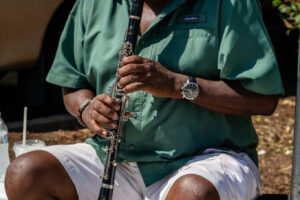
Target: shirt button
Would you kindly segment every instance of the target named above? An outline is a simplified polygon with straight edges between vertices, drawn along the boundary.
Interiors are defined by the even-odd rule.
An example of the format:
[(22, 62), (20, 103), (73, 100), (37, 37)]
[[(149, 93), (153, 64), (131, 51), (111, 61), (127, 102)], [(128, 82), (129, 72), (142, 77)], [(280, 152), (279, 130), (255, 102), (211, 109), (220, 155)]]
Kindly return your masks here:
[(129, 146), (131, 150), (135, 150), (136, 148), (134, 144), (133, 144), (129, 145)]
[(137, 118), (137, 113), (135, 112), (131, 112), (131, 117), (135, 119)]

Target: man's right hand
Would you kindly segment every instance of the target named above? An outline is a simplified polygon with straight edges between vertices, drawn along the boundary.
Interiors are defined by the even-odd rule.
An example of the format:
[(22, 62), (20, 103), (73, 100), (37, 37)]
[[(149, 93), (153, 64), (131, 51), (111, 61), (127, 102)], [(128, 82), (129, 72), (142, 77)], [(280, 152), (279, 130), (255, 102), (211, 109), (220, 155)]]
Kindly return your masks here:
[(120, 107), (119, 103), (114, 100), (113, 98), (106, 94), (101, 94), (97, 96), (96, 96), (84, 110), (82, 114), (82, 119), (86, 126), (91, 130), (99, 135), (103, 137), (107, 137), (109, 135), (104, 127), (111, 129), (115, 129), (117, 128), (116, 121), (118, 117), (117, 111), (121, 108)]

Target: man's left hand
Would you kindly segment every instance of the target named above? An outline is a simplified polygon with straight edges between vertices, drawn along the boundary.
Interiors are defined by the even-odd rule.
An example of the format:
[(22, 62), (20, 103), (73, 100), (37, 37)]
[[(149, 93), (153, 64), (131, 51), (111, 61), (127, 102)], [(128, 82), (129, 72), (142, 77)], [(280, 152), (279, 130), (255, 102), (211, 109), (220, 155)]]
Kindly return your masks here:
[(123, 89), (126, 94), (131, 93), (137, 91), (144, 91), (149, 93), (156, 97), (177, 98), (181, 98), (180, 91), (181, 87), (187, 79), (185, 76), (171, 71), (158, 62), (149, 59), (134, 55), (125, 58), (121, 61), (123, 66), (118, 72), (120, 76), (119, 87), (123, 88)]

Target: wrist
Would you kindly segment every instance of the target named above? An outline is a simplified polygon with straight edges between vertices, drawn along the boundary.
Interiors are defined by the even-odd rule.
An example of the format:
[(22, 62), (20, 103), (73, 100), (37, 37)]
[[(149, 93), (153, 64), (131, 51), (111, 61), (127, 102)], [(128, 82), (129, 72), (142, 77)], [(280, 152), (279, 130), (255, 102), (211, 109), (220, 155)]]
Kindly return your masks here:
[(84, 123), (82, 116), (83, 118), (83, 113), (88, 106), (91, 102), (93, 98), (88, 98), (90, 99), (87, 99), (81, 103), (79, 107), (77, 112), (76, 117), (79, 123), (84, 127), (86, 127), (85, 121)]
[(174, 97), (172, 98), (181, 99), (182, 99), (182, 88), (183, 86), (186, 82), (188, 78), (188, 76), (186, 75), (176, 73), (174, 80)]

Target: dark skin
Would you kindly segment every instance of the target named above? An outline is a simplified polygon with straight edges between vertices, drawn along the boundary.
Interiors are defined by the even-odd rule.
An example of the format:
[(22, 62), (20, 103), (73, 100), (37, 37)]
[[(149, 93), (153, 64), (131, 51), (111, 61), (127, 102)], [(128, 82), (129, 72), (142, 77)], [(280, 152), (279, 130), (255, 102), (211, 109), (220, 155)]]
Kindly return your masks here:
[[(8, 168), (5, 183), (8, 196), (10, 200), (24, 200), (28, 199), (32, 200), (47, 199), (77, 199), (77, 192), (70, 178), (63, 167), (56, 158), (46, 152), (39, 151), (26, 154), (14, 160)], [(273, 112), (277, 104), (279, 96), (269, 95), (270, 96), (256, 94), (245, 89), (237, 81), (210, 80), (206, 80), (199, 77), (196, 80), (200, 88), (200, 93), (198, 97), (191, 102), (207, 109), (226, 114), (243, 115), (251, 115), (255, 114), (268, 115)], [(149, 93), (158, 98), (169, 98), (182, 99), (181, 88), (188, 79), (187, 75), (176, 73), (171, 71), (158, 62), (134, 55), (123, 59), (123, 67), (118, 71), (121, 78), (119, 84), (126, 94), (132, 93), (138, 91), (144, 91)], [(85, 109), (82, 114), (82, 118), (87, 127), (99, 135), (106, 137), (107, 133), (103, 126), (111, 128), (116, 128), (117, 112), (120, 106), (113, 98), (106, 94), (95, 95), (90, 89), (77, 89), (63, 88), (64, 103), (67, 109), (72, 115), (76, 116), (80, 104), (89, 98), (93, 98), (92, 102)], [(219, 200), (220, 198), (216, 189), (209, 181), (200, 176), (189, 174), (178, 179), (171, 188), (167, 196), (167, 200), (181, 200), (185, 199), (194, 200)], [(156, 17), (167, 1), (159, 0), (145, 0), (144, 9), (141, 24), (141, 35), (145, 32)], [(46, 185), (44, 180), (48, 180)]]

